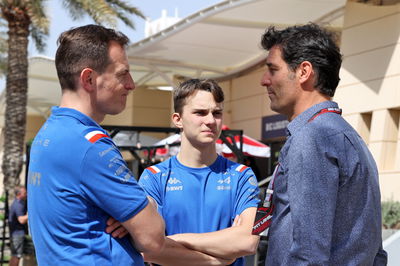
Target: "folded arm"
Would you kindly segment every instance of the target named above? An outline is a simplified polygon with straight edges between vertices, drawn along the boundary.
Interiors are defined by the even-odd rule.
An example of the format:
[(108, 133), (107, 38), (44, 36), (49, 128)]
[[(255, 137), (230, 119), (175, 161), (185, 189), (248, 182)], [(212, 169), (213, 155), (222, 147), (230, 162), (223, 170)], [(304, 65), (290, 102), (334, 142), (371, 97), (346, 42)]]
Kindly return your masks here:
[(184, 266), (188, 265), (199, 266), (222, 265), (227, 265), (231, 264), (235, 260), (229, 259), (225, 259), (214, 257), (210, 255), (197, 251), (187, 248), (181, 244), (167, 237), (163, 251), (158, 253), (146, 252), (143, 253), (144, 259), (146, 262), (150, 262), (158, 264), (165, 266), (171, 265), (172, 266)]
[(218, 231), (206, 233), (193, 233), (177, 234), (168, 237), (182, 244), (187, 248), (199, 251), (216, 257), (232, 259), (248, 255), (252, 255), (256, 252), (259, 240), (259, 237), (251, 234), (252, 228), (254, 222), (256, 211), (256, 207), (251, 207), (242, 212), (239, 217), (240, 221), (238, 225)]
[(130, 219), (122, 223), (123, 227), (125, 227), (130, 234), (134, 241), (136, 247), (138, 251), (145, 252), (151, 252), (155, 253), (162, 252), (165, 242), (165, 228), (164, 221), (158, 213), (154, 205), (154, 202), (149, 198), (149, 204), (140, 212)]

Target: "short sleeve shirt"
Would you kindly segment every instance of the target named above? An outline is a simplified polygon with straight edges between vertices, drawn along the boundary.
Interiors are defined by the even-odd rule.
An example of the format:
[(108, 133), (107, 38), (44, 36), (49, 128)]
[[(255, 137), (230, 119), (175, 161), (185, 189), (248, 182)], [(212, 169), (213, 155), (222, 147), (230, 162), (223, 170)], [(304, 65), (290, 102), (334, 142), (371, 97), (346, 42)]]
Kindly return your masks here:
[(115, 260), (124, 261), (124, 265), (143, 265), (143, 259), (130, 243), (128, 238), (115, 239), (105, 232), (107, 218), (111, 216), (122, 222), (132, 218), (148, 204), (147, 197), (127, 167), (119, 151), (109, 136), (94, 120), (75, 110), (66, 108), (53, 108), (52, 115), (43, 126), (32, 143), (28, 179), (28, 202), (29, 222), (39, 264), (46, 265), (116, 265)]
[(9, 220), (10, 234), (13, 236), (19, 235), (23, 235), (27, 232), (26, 224), (22, 224), (18, 222), (18, 217), (26, 215), (26, 202), (23, 200), (15, 199), (10, 207), (9, 214)]
[[(209, 167), (199, 168), (192, 168), (184, 166), (178, 161), (176, 157), (172, 157), (166, 161), (146, 169), (141, 176), (139, 182), (150, 196), (155, 199), (158, 205), (158, 209), (165, 221), (167, 235), (182, 233), (202, 233), (220, 230), (231, 226), (235, 216), (240, 214), (246, 209), (250, 207), (257, 207), (258, 201), (258, 187), (257, 180), (251, 168), (228, 160), (222, 156), (218, 156), (217, 160)], [(239, 259), (234, 265), (243, 265), (243, 260)]]

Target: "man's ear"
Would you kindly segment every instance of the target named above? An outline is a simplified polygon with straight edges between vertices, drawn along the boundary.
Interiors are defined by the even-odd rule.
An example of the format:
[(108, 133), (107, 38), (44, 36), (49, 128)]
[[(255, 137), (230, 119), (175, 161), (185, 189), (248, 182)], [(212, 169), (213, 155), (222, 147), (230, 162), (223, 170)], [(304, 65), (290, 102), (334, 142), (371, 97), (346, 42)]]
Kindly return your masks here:
[(95, 88), (95, 79), (94, 70), (90, 68), (86, 68), (82, 70), (80, 76), (80, 83), (81, 83), (83, 88), (89, 92), (92, 92)]
[(311, 62), (307, 61), (304, 61), (299, 65), (298, 69), (299, 77), (299, 82), (303, 84), (309, 82), (315, 83), (314, 82), (314, 78), (315, 74)]
[(183, 125), (182, 127), (182, 119), (180, 114), (178, 113), (173, 113), (172, 116), (172, 121), (174, 125), (178, 128), (182, 129)]

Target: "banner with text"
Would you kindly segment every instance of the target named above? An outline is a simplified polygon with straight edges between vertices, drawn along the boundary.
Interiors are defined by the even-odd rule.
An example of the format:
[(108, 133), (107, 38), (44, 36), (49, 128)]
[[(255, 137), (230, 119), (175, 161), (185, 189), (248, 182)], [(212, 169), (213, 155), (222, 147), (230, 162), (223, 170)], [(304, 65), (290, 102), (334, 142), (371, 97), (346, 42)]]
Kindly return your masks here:
[(286, 128), (289, 122), (286, 116), (285, 115), (277, 114), (279, 115), (266, 116), (262, 118), (262, 139), (264, 140), (273, 138), (284, 137), (286, 136)]

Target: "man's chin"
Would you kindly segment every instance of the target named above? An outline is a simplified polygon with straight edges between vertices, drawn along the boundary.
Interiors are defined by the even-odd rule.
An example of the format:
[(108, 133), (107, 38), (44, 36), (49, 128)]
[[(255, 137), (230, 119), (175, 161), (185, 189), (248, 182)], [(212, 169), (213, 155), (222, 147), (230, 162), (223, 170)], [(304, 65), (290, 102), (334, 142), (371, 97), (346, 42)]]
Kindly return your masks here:
[(215, 144), (216, 140), (215, 138), (210, 137), (208, 138), (203, 138), (197, 141), (198, 144), (202, 146), (213, 145)]

